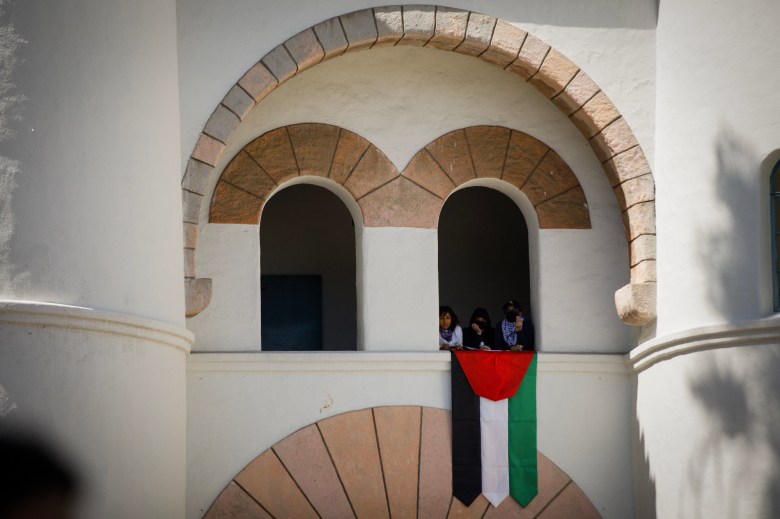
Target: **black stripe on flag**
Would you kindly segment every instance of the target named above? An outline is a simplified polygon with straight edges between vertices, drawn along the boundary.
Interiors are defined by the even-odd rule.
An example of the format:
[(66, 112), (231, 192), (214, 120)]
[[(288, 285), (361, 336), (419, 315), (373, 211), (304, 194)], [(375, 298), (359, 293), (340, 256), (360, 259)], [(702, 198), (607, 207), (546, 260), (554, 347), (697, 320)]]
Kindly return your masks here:
[(452, 471), (453, 495), (468, 507), (482, 492), (481, 468), (480, 409), (480, 399), (473, 391), (454, 353), (451, 353), (452, 419)]

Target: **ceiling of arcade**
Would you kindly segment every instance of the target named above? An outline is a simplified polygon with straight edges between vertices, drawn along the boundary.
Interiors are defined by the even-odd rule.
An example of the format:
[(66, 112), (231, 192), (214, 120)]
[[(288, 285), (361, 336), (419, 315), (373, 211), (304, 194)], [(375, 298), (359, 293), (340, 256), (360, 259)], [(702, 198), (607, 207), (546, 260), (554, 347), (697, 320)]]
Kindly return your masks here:
[[(422, 46), (473, 56), (501, 68), (533, 86), (567, 116), (590, 145), (615, 193), (630, 246), (631, 289), (622, 303), (618, 300), (618, 311), (626, 322), (641, 325), (654, 317), (655, 253), (655, 190), (651, 170), (631, 130), (615, 106), (586, 73), (553, 48), (520, 28), (487, 15), (439, 7), (416, 6), (367, 9), (329, 19), (292, 37), (268, 53), (233, 86), (209, 119), (191, 156), (182, 184), (185, 239), (185, 268), (188, 316), (195, 315), (209, 303), (210, 280), (195, 277), (194, 254), (201, 215), (208, 214), (210, 222), (257, 222), (264, 198), (288, 175), (310, 174), (330, 177), (340, 183), (358, 200), (367, 226), (393, 225), (434, 227), (443, 198), (469, 176), (501, 178), (522, 189), (535, 208), (542, 228), (586, 228), (590, 226), (585, 196), (575, 176), (555, 151), (524, 133), (496, 127), (470, 128), (449, 133), (422, 148), (400, 173), (381, 151), (353, 132), (326, 125), (299, 125), (268, 132), (246, 145), (223, 170), (217, 167), (232, 135), (253, 108), (280, 85), (314, 65), (353, 51), (400, 45)], [(468, 157), (473, 165), (459, 173), (446, 174), (448, 164)], [(461, 154), (441, 151), (460, 142), (470, 144), (472, 140), (480, 143)], [(361, 154), (353, 169), (344, 176), (342, 160), (359, 150)], [(520, 153), (534, 166), (526, 170), (512, 164), (511, 153)], [(407, 205), (429, 208), (412, 217), (413, 211), (404, 211), (400, 200), (412, 200)], [(274, 142), (281, 144), (272, 155), (266, 152)], [(488, 159), (503, 150), (505, 160)], [(489, 168), (476, 165), (485, 160), (494, 162)], [(372, 176), (362, 172), (375, 167)]]

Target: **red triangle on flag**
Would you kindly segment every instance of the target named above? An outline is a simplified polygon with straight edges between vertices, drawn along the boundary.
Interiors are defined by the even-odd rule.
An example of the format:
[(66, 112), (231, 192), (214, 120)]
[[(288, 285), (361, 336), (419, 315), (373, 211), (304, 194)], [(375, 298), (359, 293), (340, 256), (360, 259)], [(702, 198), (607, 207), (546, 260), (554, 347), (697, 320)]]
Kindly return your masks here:
[(494, 401), (513, 397), (520, 386), (535, 353), (534, 352), (454, 351), (455, 354), (472, 389), (478, 396)]

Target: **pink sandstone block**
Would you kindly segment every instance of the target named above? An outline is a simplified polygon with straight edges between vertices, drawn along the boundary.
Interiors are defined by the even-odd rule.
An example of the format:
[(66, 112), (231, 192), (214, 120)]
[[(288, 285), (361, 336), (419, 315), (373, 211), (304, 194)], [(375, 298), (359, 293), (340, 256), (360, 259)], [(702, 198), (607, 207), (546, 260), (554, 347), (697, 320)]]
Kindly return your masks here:
[(437, 227), (439, 214), (444, 201), (402, 176), (398, 177), (357, 201), (363, 215), (364, 223), (367, 227), (402, 227), (425, 228), (433, 229)]
[(196, 274), (195, 273), (195, 250), (186, 248), (183, 249), (184, 265), (184, 276), (187, 278), (194, 278)]
[(622, 213), (624, 223), (629, 231), (629, 242), (638, 237), (645, 234), (656, 234), (655, 221), (655, 203), (652, 201), (634, 205)]
[(655, 200), (655, 186), (652, 174), (646, 174), (629, 180), (613, 188), (621, 210), (625, 210), (639, 203), (647, 202)]
[(402, 407), (379, 407), (374, 409), (374, 415), (390, 511), (391, 517), (415, 517), (417, 513), (417, 499), (421, 413), (421, 407)]
[(403, 19), (404, 35), (398, 44), (407, 45), (423, 46), (434, 36), (435, 22), (435, 7), (431, 6), (417, 5), (403, 6)]
[(549, 151), (549, 147), (540, 141), (522, 132), (512, 130), (503, 171), (501, 179), (521, 189), (522, 189), (531, 174)]
[(656, 235), (643, 235), (638, 237), (630, 243), (630, 264), (633, 267), (643, 261), (656, 259)]
[(639, 263), (631, 268), (631, 272), (630, 277), (631, 283), (640, 283), (657, 282), (656, 265), (656, 260), (647, 260)]
[(263, 200), (231, 185), (224, 181), (219, 181), (216, 187), (212, 200), (209, 216), (209, 222), (216, 223), (255, 224), (259, 222), (260, 213), (263, 204)]
[(568, 166), (558, 154), (554, 150), (550, 150), (534, 171), (531, 176), (524, 185), (522, 189), (533, 205), (537, 205), (579, 185), (577, 178)]
[(297, 65), (297, 71), (300, 72), (322, 61), (325, 54), (312, 29), (307, 29), (288, 39), (284, 44), (285, 47)]
[(318, 429), (315, 425), (311, 425), (289, 436), (274, 446), (274, 450), (282, 462), (319, 514), (322, 519), (354, 517), (351, 507), (345, 493)]
[(322, 124), (307, 123), (288, 126), (288, 130), (292, 144), (300, 175), (311, 175), (327, 177), (329, 173), (340, 132), (338, 127)]
[(536, 517), (558, 494), (571, 480), (569, 476), (544, 455), (538, 452), (537, 457), (538, 483), (539, 493), (525, 508), (525, 512), (531, 517)]
[(424, 149), (417, 153), (412, 159), (403, 172), (403, 176), (405, 177), (444, 200), (456, 187), (452, 180), (448, 177), (431, 156), (428, 151)]
[(458, 53), (474, 56), (477, 56), (484, 52), (490, 46), (493, 30), (498, 20), (493, 17), (471, 12), (469, 16), (465, 37), (462, 43), (453, 50)]
[(222, 180), (251, 194), (264, 200), (276, 186), (276, 184), (247, 152), (242, 150), (231, 161), (225, 169), (221, 177)]
[(242, 121), (255, 105), (254, 99), (242, 88), (238, 85), (234, 85), (222, 100), (221, 104), (228, 108), (237, 115)]
[(587, 497), (575, 483), (571, 482), (537, 517), (540, 519), (569, 519), (573, 518), (582, 519), (602, 519), (599, 513)]
[(347, 130), (341, 130), (329, 174), (330, 178), (342, 185), (347, 180), (352, 173), (355, 167), (371, 145), (368, 141), (356, 134)]
[(451, 427), (450, 412), (441, 409), (423, 408), (422, 416), (421, 442), (419, 475), (418, 518), (433, 517), (445, 517), (449, 509), (452, 498), (451, 434)]
[(562, 54), (554, 49), (550, 49), (545, 58), (539, 70), (530, 80), (546, 97), (551, 98), (562, 91), (573, 78), (579, 70), (577, 66)]
[(205, 125), (204, 132), (222, 142), (226, 143), (229, 136), (240, 122), (237, 116), (232, 112), (222, 105), (219, 105), (213, 113)]
[(244, 149), (278, 185), (286, 180), (299, 174), (297, 165), (288, 133), (287, 128), (283, 127), (268, 132), (250, 143)]
[(182, 181), (182, 188), (192, 192), (204, 195), (208, 188), (209, 178), (215, 169), (212, 166), (196, 160), (190, 159), (188, 162), (184, 177)]
[(600, 160), (604, 162), (617, 155), (635, 146), (638, 144), (627, 122), (622, 117), (607, 126), (598, 134), (591, 139), (590, 143)]
[(491, 177), (496, 178), (501, 178), (505, 161), (507, 148), (509, 144), (510, 130), (506, 128), (489, 126), (477, 126), (464, 129), (468, 141), (477, 178)]
[(254, 460), (235, 477), (236, 482), (274, 517), (292, 517), (304, 519), (308, 518), (316, 519), (317, 515), (292, 478), (273, 451), (269, 449)]
[(205, 515), (203, 519), (272, 519), (251, 497), (238, 486), (235, 482), (231, 481), (214, 502)]
[(297, 72), (297, 65), (283, 44), (276, 47), (263, 57), (261, 61), (276, 78), (280, 84), (294, 76)]
[(552, 99), (562, 112), (568, 116), (572, 114), (582, 106), (600, 90), (598, 86), (584, 71), (580, 70), (569, 83), (566, 88)]
[(480, 58), (504, 68), (514, 61), (517, 57), (520, 49), (527, 35), (527, 32), (502, 20), (498, 20), (493, 33), (489, 48), (480, 56)]
[(324, 60), (330, 59), (344, 53), (349, 46), (340, 21), (338, 18), (332, 18), (314, 26), (313, 29), (324, 51)]
[(198, 229), (198, 224), (183, 222), (183, 243), (185, 248), (189, 248), (194, 249), (197, 247)]
[(517, 59), (508, 66), (507, 70), (516, 74), (522, 78), (527, 80), (537, 72), (541, 66), (544, 59), (550, 50), (550, 46), (532, 35), (528, 34), (518, 55)]
[(371, 48), (377, 39), (377, 32), (372, 9), (365, 9), (343, 15), (339, 17), (348, 42), (347, 52)]
[(489, 505), (489, 503), (483, 495), (480, 495), (473, 501), (471, 505), (467, 507), (456, 498), (453, 497), (451, 506), (447, 518), (450, 519), (481, 519), (487, 510)]
[(238, 82), (239, 86), (245, 90), (248, 94), (252, 96), (255, 102), (258, 102), (271, 92), (278, 84), (277, 80), (263, 63), (259, 62), (250, 69)]
[(458, 9), (443, 7), (436, 7), (436, 16), (435, 33), (427, 45), (444, 50), (453, 50), (464, 40), (469, 16), (469, 12)]
[(399, 175), (395, 167), (384, 154), (373, 146), (368, 149), (355, 167), (352, 173), (343, 185), (353, 196), (357, 200)]
[(364, 517), (380, 519), (389, 518), (389, 514), (372, 413), (370, 409), (346, 413), (317, 423), (357, 517)]
[(457, 130), (440, 137), (425, 147), (443, 170), (452, 180), (456, 186), (475, 178), (476, 176), (471, 158), (471, 153), (466, 135), (464, 130)]
[(608, 125), (621, 116), (616, 108), (603, 92), (599, 92), (582, 106), (583, 107), (571, 115), (571, 119), (584, 136), (589, 139), (598, 133)]
[(213, 166), (216, 164), (225, 146), (223, 143), (203, 133), (202, 133), (196, 145), (192, 155), (193, 158), (200, 161)]
[(182, 191), (182, 199), (183, 221), (197, 224), (199, 220), (200, 209), (203, 195), (183, 190)]
[(623, 182), (643, 175), (651, 172), (650, 168), (642, 151), (640, 146), (635, 146), (615, 156), (603, 164), (606, 173), (613, 187)]
[(377, 40), (373, 47), (388, 46), (394, 46), (404, 35), (404, 21), (401, 6), (374, 7), (374, 16), (377, 29)]

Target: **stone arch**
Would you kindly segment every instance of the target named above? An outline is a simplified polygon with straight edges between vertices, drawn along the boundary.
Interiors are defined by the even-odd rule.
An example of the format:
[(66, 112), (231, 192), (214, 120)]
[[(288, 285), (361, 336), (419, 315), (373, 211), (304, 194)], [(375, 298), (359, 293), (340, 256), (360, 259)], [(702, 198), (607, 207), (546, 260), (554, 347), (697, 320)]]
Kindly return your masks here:
[(450, 193), (465, 183), (478, 179), (499, 179), (522, 191), (533, 206), (541, 229), (563, 228), (590, 229), (590, 219), (584, 192), (571, 169), (555, 151), (540, 141), (522, 132), (494, 126), (476, 126), (452, 131), (435, 140), (416, 153), (403, 172), (399, 172), (381, 151), (364, 138), (346, 129), (319, 123), (303, 123), (274, 129), (253, 140), (234, 156), (220, 177), (210, 202), (209, 221), (213, 223), (255, 224), (259, 222), (263, 206), (273, 191), (286, 182), (304, 176), (329, 180), (344, 187), (358, 203), (366, 227), (407, 227), (436, 228), (442, 205)]
[(639, 326), (655, 318), (655, 192), (653, 176), (642, 150), (628, 124), (606, 95), (588, 75), (558, 51), (524, 30), (497, 18), (473, 12), (436, 6), (393, 6), (360, 10), (326, 20), (293, 36), (269, 52), (232, 87), (208, 120), (191, 156), (182, 182), (185, 247), (185, 278), (188, 316), (195, 315), (209, 303), (210, 280), (196, 278), (193, 260), (201, 206), (210, 178), (232, 132), (249, 111), (275, 88), (297, 74), (321, 62), (348, 52), (393, 45), (417, 45), (474, 56), (503, 68), (532, 84), (570, 118), (590, 144), (601, 163), (621, 209), (629, 247), (631, 283), (616, 293), (618, 312), (624, 321)]
[(467, 508), (452, 496), (451, 437), (450, 412), (442, 409), (410, 406), (372, 408), (350, 412), (322, 420), (297, 431), (259, 455), (232, 479), (213, 503), (204, 517), (211, 519), (234, 517), (400, 517), (447, 517), (457, 514), (488, 518), (511, 517), (538, 517), (542, 512), (557, 517), (599, 518), (600, 514), (575, 482), (542, 453), (538, 453), (539, 494), (524, 510), (510, 496), (496, 509), (481, 495)]

